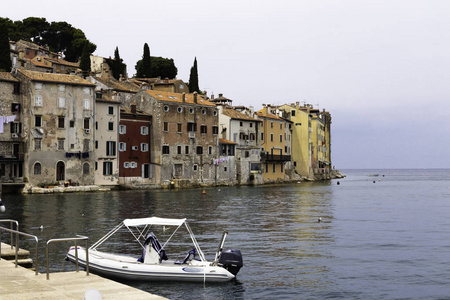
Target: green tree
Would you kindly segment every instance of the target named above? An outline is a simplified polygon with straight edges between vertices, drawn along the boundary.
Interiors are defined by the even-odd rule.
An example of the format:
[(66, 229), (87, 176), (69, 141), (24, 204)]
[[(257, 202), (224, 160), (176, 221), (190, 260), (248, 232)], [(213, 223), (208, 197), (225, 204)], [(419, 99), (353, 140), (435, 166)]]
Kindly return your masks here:
[(147, 43), (144, 44), (143, 57), (141, 61), (141, 62), (136, 70), (137, 71), (136, 76), (136, 77), (141, 78), (150, 78), (151, 76), (152, 68), (152, 64), (149, 47)]
[(122, 59), (120, 57), (118, 47), (116, 47), (114, 54), (114, 60), (108, 60), (108, 63), (111, 69), (113, 77), (116, 79), (120, 79), (120, 75), (125, 76), (126, 65), (124, 64)]
[[(154, 78), (158, 77), (171, 79), (176, 78), (178, 71), (176, 67), (173, 59), (164, 58), (160, 57), (156, 57), (152, 56), (151, 59), (151, 70), (150, 74), (147, 78)], [(142, 69), (142, 64), (143, 60), (139, 60), (136, 64), (135, 68), (137, 72), (135, 77), (141, 78), (145, 78), (140, 76), (139, 70)]]
[(83, 50), (81, 57), (80, 63), (80, 67), (83, 72), (84, 77), (85, 76), (88, 76), (91, 69), (90, 54), (89, 41), (86, 40), (84, 45)]
[(12, 65), (10, 55), (10, 51), (9, 38), (8, 34), (9, 32), (8, 27), (9, 27), (6, 21), (0, 20), (0, 71), (6, 72), (10, 72), (12, 67)]
[(194, 65), (191, 67), (189, 81), (189, 89), (190, 93), (197, 92), (201, 93), (200, 92), (198, 81), (198, 76), (197, 63), (196, 56), (194, 60)]

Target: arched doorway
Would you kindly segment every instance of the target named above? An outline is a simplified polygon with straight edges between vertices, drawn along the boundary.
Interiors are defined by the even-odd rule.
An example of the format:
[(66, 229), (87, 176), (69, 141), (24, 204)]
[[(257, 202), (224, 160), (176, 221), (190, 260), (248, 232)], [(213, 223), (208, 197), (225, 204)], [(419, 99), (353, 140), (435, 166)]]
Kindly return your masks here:
[(57, 163), (56, 170), (56, 179), (57, 181), (61, 181), (65, 180), (65, 166), (64, 162), (60, 161)]

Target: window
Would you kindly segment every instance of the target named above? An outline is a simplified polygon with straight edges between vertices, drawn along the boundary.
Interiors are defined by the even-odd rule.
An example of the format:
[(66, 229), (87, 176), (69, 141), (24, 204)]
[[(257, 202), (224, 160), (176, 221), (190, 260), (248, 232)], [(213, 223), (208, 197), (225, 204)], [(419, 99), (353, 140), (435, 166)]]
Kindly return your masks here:
[(75, 125), (75, 121), (74, 120), (70, 120), (70, 122), (69, 123), (71, 128), (73, 128)]
[(22, 133), (22, 123), (18, 122), (12, 122), (14, 123), (10, 123), (10, 133), (15, 133), (19, 134)]
[(182, 132), (182, 123), (177, 123), (177, 131), (178, 133)]
[(108, 161), (104, 162), (103, 163), (103, 175), (112, 175), (112, 166), (113, 166), (112, 162)]
[(162, 148), (162, 154), (170, 154), (170, 149), (168, 145), (163, 145)]
[(141, 126), (141, 135), (148, 135), (149, 133), (149, 128), (146, 126)]
[(219, 130), (218, 131), (218, 126), (213, 126), (212, 129), (212, 133), (213, 135), (217, 135)]
[(194, 114), (194, 109), (193, 108), (189, 108), (189, 112), (190, 114)]
[(282, 124), (280, 124), (280, 129), (282, 129)]
[(109, 156), (115, 156), (116, 154), (116, 142), (114, 141), (107, 141), (106, 144), (106, 155)]
[(178, 107), (177, 110), (178, 113), (182, 113), (183, 110), (182, 107)]
[(163, 131), (169, 132), (167, 131), (169, 131), (168, 126), (169, 128), (168, 124), (169, 126), (168, 122), (164, 122), (163, 125)]
[(261, 136), (261, 141), (265, 140), (264, 139), (264, 133), (262, 131)]
[(119, 125), (119, 134), (126, 134), (126, 126), (124, 125)]
[(35, 115), (35, 127), (41, 127), (42, 125), (42, 116), (40, 115)]
[(283, 138), (283, 137), (280, 133), (280, 142), (282, 142)]
[(89, 163), (84, 163), (83, 166), (83, 175), (89, 175), (90, 171), (90, 167)]
[(282, 174), (283, 172), (283, 168), (284, 164), (282, 163), (280, 164), (281, 172)]
[(189, 154), (189, 146), (185, 146), (185, 153), (186, 155)]
[(297, 111), (293, 110), (291, 112), (291, 116), (295, 116), (295, 112)]
[(273, 173), (277, 172), (276, 171), (276, 164), (275, 163), (271, 164), (273, 165)]
[(90, 95), (90, 88), (86, 87), (83, 88), (83, 93), (86, 95)]
[(64, 108), (65, 106), (65, 98), (63, 97), (58, 97), (58, 108)]
[(65, 85), (61, 84), (58, 86), (58, 90), (61, 92), (64, 92), (65, 90)]
[(124, 152), (122, 151), (126, 151), (126, 143), (122, 142), (120, 142), (119, 145), (119, 151)]
[(152, 172), (151, 165), (149, 164), (142, 164), (142, 177), (145, 178), (152, 178)]
[(271, 122), (271, 128), (273, 128), (273, 122)]
[(212, 155), (212, 151), (213, 147), (211, 146), (209, 146), (208, 149), (208, 154), (211, 155)]
[(41, 150), (41, 139), (37, 138), (35, 140), (35, 150)]
[(148, 152), (148, 143), (141, 143), (141, 152)]
[(113, 131), (114, 129), (114, 122), (108, 122), (108, 129), (109, 131)]
[(217, 116), (217, 114), (218, 114), (216, 110), (213, 111), (213, 116)]
[(37, 162), (36, 164), (35, 162), (34, 169), (34, 175), (40, 175), (41, 173), (41, 164)]
[(114, 115), (114, 107), (112, 106), (108, 106), (108, 115)]
[(249, 156), (249, 151), (245, 151), (245, 158), (248, 158)]
[(196, 164), (193, 165), (193, 170), (196, 171), (198, 170), (198, 165)]
[(96, 139), (95, 144), (95, 149), (98, 149), (98, 141)]
[(271, 132), (271, 142), (273, 142), (273, 134)]
[(202, 155), (203, 153), (203, 147), (201, 146), (197, 146), (196, 151), (197, 149), (196, 153), (199, 155)]
[(58, 139), (58, 150), (63, 150), (65, 149), (64, 145), (65, 147), (65, 139)]
[(182, 146), (177, 146), (177, 154), (180, 154), (178, 155), (182, 154)]
[(43, 84), (41, 83), (35, 83), (35, 90), (38, 91), (42, 90), (42, 88)]
[(65, 117), (63, 116), (59, 116), (58, 119), (58, 128), (61, 129), (65, 128)]
[(90, 120), (89, 118), (85, 118), (84, 121), (84, 127), (82, 128), (86, 129), (90, 129)]
[(17, 114), (20, 113), (20, 104), (18, 103), (12, 103), (11, 106), (11, 111), (13, 114)]
[(255, 140), (255, 134), (254, 133), (250, 133), (249, 136), (249, 140), (253, 140), (251, 141)]
[(132, 146), (132, 150), (137, 151), (138, 150), (138, 146)]
[(124, 162), (124, 166), (123, 164), (124, 168), (129, 168), (129, 162)]
[(251, 125), (249, 125), (251, 129), (253, 127), (253, 123), (251, 122), (249, 124)]
[(43, 100), (42, 95), (36, 95), (35, 98), (35, 106), (40, 107), (42, 107), (43, 103)]
[(243, 125), (243, 122), (241, 120), (240, 122), (240, 127), (244, 126)]
[(89, 99), (85, 99), (83, 103), (84, 103), (84, 110), (90, 110), (90, 101)]
[(164, 112), (168, 112), (169, 110), (169, 106), (165, 105), (163, 108)]
[(206, 134), (207, 132), (207, 126), (205, 125), (201, 125), (201, 132), (202, 134)]
[(187, 125), (188, 132), (196, 132), (196, 123), (189, 122)]
[(206, 114), (206, 110), (204, 109), (201, 110), (202, 115), (205, 115)]
[(19, 95), (20, 93), (20, 82), (15, 82), (14, 85), (13, 92), (14, 94)]

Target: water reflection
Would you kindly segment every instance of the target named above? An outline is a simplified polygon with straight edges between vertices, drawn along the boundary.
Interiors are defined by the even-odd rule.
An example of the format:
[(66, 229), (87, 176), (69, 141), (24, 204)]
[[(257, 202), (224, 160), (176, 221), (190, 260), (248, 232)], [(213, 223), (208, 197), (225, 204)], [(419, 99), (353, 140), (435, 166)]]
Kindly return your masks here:
[[(5, 194), (3, 201), (8, 209), (2, 218), (10, 218), (18, 220), (23, 231), (35, 234), (43, 241), (40, 253), (40, 271), (43, 272), (45, 243), (48, 239), (73, 236), (77, 234), (89, 236), (89, 244), (93, 243), (124, 219), (154, 216), (174, 218), (187, 218), (207, 259), (212, 260), (223, 230), (229, 231), (229, 236), (225, 244), (225, 248), (238, 248), (243, 252), (244, 266), (238, 275), (238, 281), (218, 286), (206, 287), (183, 284), (167, 284), (131, 283), (139, 288), (171, 298), (195, 299), (218, 299), (241, 298), (250, 289), (255, 297), (264, 297), (274, 293), (281, 293), (277, 288), (282, 288), (286, 294), (293, 292), (286, 288), (310, 287), (327, 285), (327, 265), (325, 260), (331, 256), (329, 250), (334, 240), (331, 230), (333, 225), (333, 186), (325, 183), (302, 183), (290, 185), (255, 187), (209, 188), (204, 196), (201, 189), (174, 191), (127, 191), (100, 193), (14, 196)], [(70, 244), (55, 245), (51, 255), (51, 271), (73, 270), (73, 265), (62, 260)], [(174, 243), (174, 248), (168, 251), (169, 255), (182, 258), (188, 249), (180, 243)], [(118, 240), (113, 240), (116, 252), (136, 251), (137, 256), (140, 251), (122, 243), (120, 235)], [(190, 291), (195, 288), (195, 297), (186, 291), (188, 286)], [(36, 230), (40, 225), (44, 225), (44, 231)], [(320, 216), (324, 222), (317, 223)]]

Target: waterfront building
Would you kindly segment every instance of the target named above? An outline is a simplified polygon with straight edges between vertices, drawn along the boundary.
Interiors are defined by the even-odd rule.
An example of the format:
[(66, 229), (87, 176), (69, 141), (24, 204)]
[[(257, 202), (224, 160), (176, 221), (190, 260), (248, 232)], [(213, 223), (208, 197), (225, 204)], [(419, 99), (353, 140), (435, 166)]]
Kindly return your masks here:
[(325, 111), (321, 111), (318, 109), (313, 109), (312, 106), (309, 111), (311, 118), (311, 140), (312, 144), (311, 157), (311, 162), (313, 169), (314, 175), (316, 179), (325, 179), (329, 178), (331, 170), (331, 162), (329, 149), (330, 141), (330, 130), (331, 118), (330, 114)]
[(156, 186), (156, 180), (159, 174), (154, 174), (155, 165), (153, 161), (151, 148), (152, 138), (152, 116), (136, 109), (136, 105), (133, 101), (129, 107), (120, 107), (119, 137), (119, 144), (118, 148), (119, 156), (119, 181), (121, 186), (133, 188), (147, 188)]
[(263, 122), (261, 133), (261, 145), (263, 152), (261, 155), (261, 160), (263, 164), (263, 176), (264, 182), (275, 182), (288, 180), (291, 178), (286, 173), (286, 167), (290, 167), (291, 156), (289, 151), (290, 147), (286, 148), (286, 140), (285, 136), (286, 132), (289, 132), (289, 136), (288, 145), (290, 145), (290, 122), (282, 118), (274, 111), (270, 105), (263, 105), (262, 109), (257, 112), (258, 116)]
[(22, 100), (20, 92), (20, 81), (12, 76), (9, 72), (0, 72), (0, 182), (21, 182), (23, 179), (23, 169), (25, 145), (22, 133), (23, 115), (22, 104)]
[(216, 106), (195, 93), (191, 94), (182, 94), (151, 90), (142, 90), (135, 95), (127, 102), (121, 104), (130, 106), (132, 102), (136, 102), (136, 108), (152, 116), (152, 125), (150, 133), (152, 137), (151, 150), (154, 164), (153, 173), (156, 177), (156, 183), (164, 187), (207, 185), (215, 183), (215, 170), (214, 159), (218, 159), (218, 114)]
[(117, 152), (117, 147), (119, 143), (119, 137), (118, 132), (120, 116), (120, 103), (117, 99), (117, 96), (110, 97), (105, 93), (97, 92), (95, 99), (95, 129), (94, 133), (95, 157), (95, 184), (97, 185), (113, 187), (119, 185), (119, 156)]
[(236, 150), (237, 143), (221, 138), (219, 138), (219, 154), (217, 159), (214, 159), (214, 163), (216, 172), (216, 183), (226, 185), (234, 185), (238, 183), (236, 176), (236, 165), (237, 163), (235, 154)]
[(233, 107), (224, 105), (224, 101), (216, 101), (224, 96), (220, 95), (219, 99), (215, 99), (219, 110), (219, 131), (222, 139), (235, 143), (236, 171), (236, 182), (243, 185), (252, 184), (262, 184), (263, 180), (261, 160), (261, 142), (260, 135), (262, 120), (258, 119), (235, 110)]
[(89, 185), (94, 184), (94, 165), (95, 161), (93, 144), (94, 136), (94, 84), (75, 75), (52, 74), (19, 69), (16, 76), (21, 82), (20, 92), (23, 104), (23, 122), (22, 128), (23, 140), (26, 145), (24, 152), (25, 160), (23, 174), (28, 180), (30, 184), (36, 186), (44, 184), (70, 182), (82, 185)]

